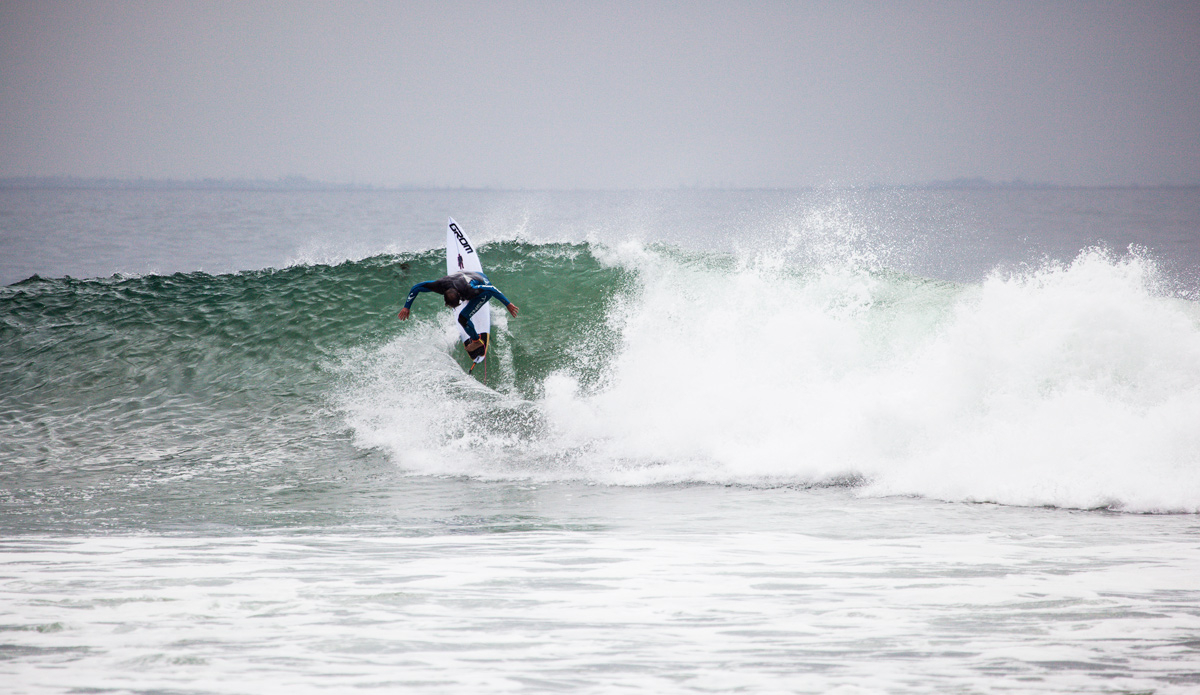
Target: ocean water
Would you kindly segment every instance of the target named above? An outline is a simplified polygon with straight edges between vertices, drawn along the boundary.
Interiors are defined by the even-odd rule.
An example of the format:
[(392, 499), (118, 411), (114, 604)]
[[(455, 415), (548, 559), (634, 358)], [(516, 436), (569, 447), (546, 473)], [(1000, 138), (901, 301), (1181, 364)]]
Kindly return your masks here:
[[(1200, 190), (1193, 189), (581, 192), (413, 191), (395, 192), (0, 190), (0, 472), (0, 691), (18, 693), (584, 692), (923, 693), (1190, 693), (1200, 691)], [(498, 312), (486, 372), (468, 376), (448, 310), (422, 295), (408, 323), (394, 318), (411, 284), (441, 275), (445, 217), (453, 215), (473, 238), (491, 278), (522, 310), (517, 319)]]

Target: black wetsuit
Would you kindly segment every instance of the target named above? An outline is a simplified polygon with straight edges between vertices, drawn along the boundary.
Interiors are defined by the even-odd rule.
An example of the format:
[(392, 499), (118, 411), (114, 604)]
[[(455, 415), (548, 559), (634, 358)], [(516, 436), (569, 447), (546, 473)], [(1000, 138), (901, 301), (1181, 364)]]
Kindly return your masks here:
[(412, 288), (404, 305), (406, 309), (410, 308), (417, 295), (422, 292), (433, 292), (444, 295), (447, 290), (455, 289), (462, 300), (468, 302), (457, 318), (472, 341), (479, 338), (470, 319), (489, 299), (494, 297), (506, 305), (511, 303), (482, 273), (470, 272), (461, 272), (436, 280), (419, 283)]

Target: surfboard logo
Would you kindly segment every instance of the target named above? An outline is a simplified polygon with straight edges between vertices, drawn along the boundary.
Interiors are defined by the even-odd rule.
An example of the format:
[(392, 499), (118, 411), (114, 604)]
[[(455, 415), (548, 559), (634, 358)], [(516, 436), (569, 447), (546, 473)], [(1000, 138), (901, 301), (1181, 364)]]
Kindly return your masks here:
[[(455, 234), (459, 242), (468, 253), (472, 253), (473, 249), (465, 237), (456, 224), (452, 223), (448, 226)], [(460, 264), (460, 267), (462, 267), (461, 255), (459, 260)]]

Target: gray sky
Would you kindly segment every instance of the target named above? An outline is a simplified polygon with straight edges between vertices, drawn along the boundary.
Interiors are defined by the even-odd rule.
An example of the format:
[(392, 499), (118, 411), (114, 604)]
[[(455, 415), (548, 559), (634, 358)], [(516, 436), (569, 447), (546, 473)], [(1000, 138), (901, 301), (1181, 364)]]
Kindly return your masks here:
[(301, 176), (339, 182), (549, 188), (633, 188), (689, 185), (772, 186), (916, 182), (974, 176), (1086, 185), (1200, 183), (1200, 2), (480, 2), (3, 2), (0, 15), (0, 176), (47, 175), (180, 178)]

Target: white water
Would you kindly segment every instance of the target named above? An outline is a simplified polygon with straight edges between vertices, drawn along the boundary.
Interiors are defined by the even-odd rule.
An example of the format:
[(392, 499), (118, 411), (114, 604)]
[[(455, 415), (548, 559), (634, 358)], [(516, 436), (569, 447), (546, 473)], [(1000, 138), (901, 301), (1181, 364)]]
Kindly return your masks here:
[(845, 491), (734, 488), (474, 485), (422, 483), (397, 503), (423, 500), (419, 514), (443, 515), (439, 527), (414, 536), (383, 529), (328, 534), (314, 531), (242, 536), (31, 538), (0, 543), (1, 679), (10, 693), (108, 692), (311, 693), (364, 689), (428, 693), (535, 692), (976, 693), (1156, 692), (1162, 695), (1193, 693), (1200, 670), (1200, 619), (1195, 578), (1200, 572), (1192, 517), (1121, 515), (942, 504), (916, 500), (855, 500)]
[[(609, 321), (622, 340), (601, 388), (581, 389), (568, 369), (546, 380), (544, 396), (530, 403), (488, 393), (450, 375), (456, 368), (428, 335), (404, 336), (360, 368), (358, 386), (343, 398), (363, 445), (384, 447), (407, 470), (498, 478), (571, 479), (632, 485), (685, 482), (817, 484), (848, 480), (864, 482), (860, 495), (920, 495), (944, 500), (1140, 511), (1200, 511), (1200, 317), (1194, 302), (1172, 298), (1160, 286), (1154, 262), (1140, 255), (1087, 250), (1072, 262), (992, 275), (981, 284), (961, 286), (886, 273), (844, 260), (800, 272), (776, 258), (695, 256), (632, 243), (602, 251), (608, 262), (636, 270), (641, 283), (610, 307)], [(466, 408), (476, 416), (533, 409), (544, 426), (531, 437), (505, 427), (469, 432), (453, 414)]]

